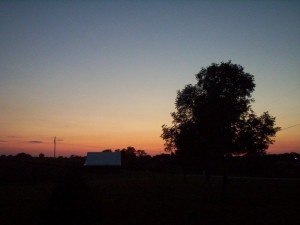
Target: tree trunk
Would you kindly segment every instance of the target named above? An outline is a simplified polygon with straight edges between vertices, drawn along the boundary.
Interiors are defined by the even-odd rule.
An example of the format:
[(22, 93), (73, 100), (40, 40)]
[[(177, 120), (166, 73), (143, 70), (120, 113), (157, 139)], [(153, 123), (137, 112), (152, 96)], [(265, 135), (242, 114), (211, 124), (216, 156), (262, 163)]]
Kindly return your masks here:
[(211, 184), (211, 169), (210, 160), (208, 160), (206, 161), (205, 170), (205, 175), (206, 183), (210, 188)]
[(188, 180), (187, 179), (187, 157), (184, 155), (183, 157), (182, 166), (184, 178), (184, 181)]
[(222, 185), (222, 193), (223, 195), (226, 194), (227, 183), (228, 181), (227, 161), (226, 156), (223, 156), (222, 161), (223, 172)]

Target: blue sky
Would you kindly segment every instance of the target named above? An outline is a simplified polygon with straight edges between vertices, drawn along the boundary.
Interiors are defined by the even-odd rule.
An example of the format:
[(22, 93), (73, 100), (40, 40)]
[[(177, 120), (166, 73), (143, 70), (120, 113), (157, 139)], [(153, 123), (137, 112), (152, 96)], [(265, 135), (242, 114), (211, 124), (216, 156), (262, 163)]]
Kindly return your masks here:
[[(182, 89), (186, 84), (195, 83), (195, 74), (212, 63), (230, 60), (245, 67), (245, 71), (254, 75), (256, 84), (254, 110), (259, 113), (269, 110), (271, 114), (277, 117), (277, 125), (284, 127), (300, 123), (300, 44), (300, 1), (295, 1), (0, 1), (0, 105), (2, 112), (0, 123), (2, 130), (0, 134), (0, 149), (6, 149), (1, 143), (15, 144), (6, 137), (17, 136), (29, 141), (34, 140), (47, 142), (46, 137), (58, 135), (62, 137), (66, 143), (95, 146), (102, 148), (126, 147), (131, 145), (154, 152), (162, 151), (163, 141), (159, 138), (162, 124), (171, 122), (170, 112), (174, 111), (174, 103), (177, 90)], [(294, 127), (278, 135), (274, 150), (300, 151), (300, 127)], [(30, 147), (19, 148), (28, 152)], [(288, 143), (293, 143), (292, 148)]]

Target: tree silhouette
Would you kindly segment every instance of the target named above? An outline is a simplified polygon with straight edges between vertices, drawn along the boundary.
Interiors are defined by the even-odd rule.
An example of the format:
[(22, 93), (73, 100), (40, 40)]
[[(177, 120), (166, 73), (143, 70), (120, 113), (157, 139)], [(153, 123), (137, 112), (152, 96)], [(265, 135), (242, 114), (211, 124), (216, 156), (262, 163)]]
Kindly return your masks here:
[(279, 128), (275, 128), (275, 118), (266, 113), (259, 117), (256, 116), (251, 109), (251, 104), (254, 100), (251, 94), (254, 90), (255, 86), (254, 81), (254, 76), (245, 72), (243, 66), (232, 64), (230, 60), (229, 62), (217, 64), (215, 62), (206, 68), (202, 68), (200, 72), (196, 75), (197, 83), (194, 85), (186, 85), (184, 89), (178, 91), (175, 103), (176, 111), (171, 114), (173, 119), (172, 126), (162, 125), (162, 137), (165, 141), (165, 150), (175, 153), (183, 159), (184, 165), (192, 163), (203, 163), (205, 168), (207, 181), (209, 182), (212, 161), (221, 159), (226, 167), (225, 162), (226, 155), (237, 154), (251, 154), (264, 153), (269, 144), (273, 143), (272, 137), (275, 135)]
[(233, 152), (236, 154), (256, 155), (261, 155), (266, 153), (266, 149), (268, 148), (269, 144), (273, 144), (274, 140), (272, 139), (280, 129), (279, 127), (275, 127), (275, 117), (272, 117), (268, 112), (264, 112), (259, 118), (255, 113), (251, 111), (251, 112), (243, 115), (240, 122), (235, 124), (235, 126), (237, 137), (233, 144)]
[(104, 149), (106, 150), (102, 150), (102, 152), (112, 152), (112, 150), (110, 149)]
[(136, 152), (136, 156), (140, 158), (148, 156), (147, 155), (147, 153), (143, 150), (137, 150)]
[(23, 152), (21, 153), (19, 153), (14, 156), (16, 159), (25, 160), (31, 159), (33, 157), (31, 155)]

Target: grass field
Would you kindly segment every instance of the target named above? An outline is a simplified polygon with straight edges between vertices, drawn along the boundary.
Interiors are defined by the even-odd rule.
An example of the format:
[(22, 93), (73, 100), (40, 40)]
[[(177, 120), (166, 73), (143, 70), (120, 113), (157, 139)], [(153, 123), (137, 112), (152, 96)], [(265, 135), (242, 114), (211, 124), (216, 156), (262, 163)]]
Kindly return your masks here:
[(140, 225), (167, 225), (212, 224), (245, 224), (273, 225), (280, 224), (300, 224), (300, 180), (293, 179), (289, 180), (279, 179), (245, 179), (229, 178), (227, 195), (221, 195), (220, 188), (220, 178), (213, 178), (212, 185), (207, 187), (202, 176), (191, 176), (184, 180), (182, 175), (140, 172), (122, 172), (113, 174), (93, 173), (87, 173), (70, 171), (59, 175), (59, 179), (46, 181), (4, 184), (0, 185), (0, 224), (6, 225), (53, 224), (87, 224), (119, 225), (117, 224)]

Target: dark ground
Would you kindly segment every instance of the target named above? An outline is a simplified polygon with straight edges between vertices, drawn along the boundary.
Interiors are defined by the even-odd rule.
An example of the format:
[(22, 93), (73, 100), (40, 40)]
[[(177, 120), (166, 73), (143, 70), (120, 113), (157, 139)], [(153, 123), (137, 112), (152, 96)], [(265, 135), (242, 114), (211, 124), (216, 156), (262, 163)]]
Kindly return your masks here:
[[(213, 178), (211, 187), (206, 185), (202, 176), (188, 176), (186, 181), (181, 174), (121, 171), (117, 173), (107, 173), (99, 172), (89, 173), (81, 167), (41, 166), (35, 166), (23, 173), (14, 168), (22, 166), (18, 165), (10, 167), (1, 167), (1, 174), (10, 174), (8, 178), (3, 175), (0, 184), (0, 225), (38, 225), (56, 224), (69, 225), (92, 224), (117, 225), (121, 224), (132, 225), (191, 225), (195, 224), (208, 225), (226, 224), (230, 225), (271, 224), (300, 224), (300, 179), (267, 179), (229, 178), (227, 194), (221, 195), (220, 186), (221, 179), (217, 177)], [(29, 168), (30, 164), (23, 167)]]

